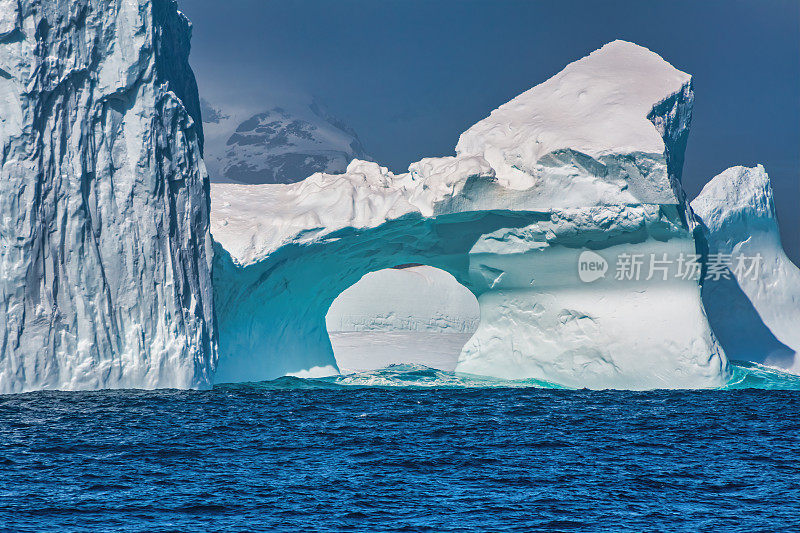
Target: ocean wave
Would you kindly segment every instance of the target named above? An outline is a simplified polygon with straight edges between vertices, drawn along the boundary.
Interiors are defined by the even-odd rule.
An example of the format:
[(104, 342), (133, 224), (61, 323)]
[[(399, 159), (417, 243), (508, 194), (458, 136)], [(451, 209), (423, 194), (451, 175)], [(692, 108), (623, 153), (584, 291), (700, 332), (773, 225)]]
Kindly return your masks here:
[(727, 390), (744, 389), (789, 390), (800, 390), (800, 376), (783, 370), (755, 363), (743, 361), (731, 361), (732, 372), (732, 376), (728, 383), (723, 389)]
[[(321, 378), (284, 377), (269, 381), (216, 385), (215, 389), (231, 389), (250, 388), (274, 390), (324, 389), (371, 388), (400, 388), (419, 389), (442, 388), (452, 389), (463, 388), (530, 388), (569, 389), (557, 384), (535, 379), (510, 380), (446, 371), (419, 364), (394, 364), (380, 369)], [(731, 361), (731, 380), (720, 390), (753, 389), (778, 390), (800, 390), (800, 376), (755, 363), (739, 361)]]

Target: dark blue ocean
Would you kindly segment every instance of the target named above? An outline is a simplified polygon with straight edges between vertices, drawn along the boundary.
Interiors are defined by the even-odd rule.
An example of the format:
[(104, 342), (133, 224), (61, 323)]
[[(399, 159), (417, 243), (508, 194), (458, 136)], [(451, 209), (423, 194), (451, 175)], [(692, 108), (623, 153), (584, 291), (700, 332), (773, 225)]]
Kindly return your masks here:
[(421, 367), (393, 367), (365, 378), (309, 380), (285, 378), (273, 382), (221, 387), (206, 391), (155, 391), (49, 392), (0, 396), (0, 531), (73, 531), (653, 531), (800, 532), (800, 391), (798, 379), (752, 367), (737, 367), (737, 375), (727, 390), (626, 392), (545, 389), (521, 382), (513, 386), (471, 380)]

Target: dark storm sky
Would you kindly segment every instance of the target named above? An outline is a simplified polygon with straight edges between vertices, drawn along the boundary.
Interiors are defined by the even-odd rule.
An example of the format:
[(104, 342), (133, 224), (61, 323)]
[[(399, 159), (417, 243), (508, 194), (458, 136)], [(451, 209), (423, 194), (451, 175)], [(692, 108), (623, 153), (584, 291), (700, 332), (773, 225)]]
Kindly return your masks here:
[(678, 68), (695, 76), (695, 109), (684, 173), (684, 185), (692, 198), (709, 179), (729, 166), (764, 164), (772, 179), (785, 249), (797, 264), (800, 259), (800, 2), (796, 0), (722, 1), (682, 0), (657, 1), (353, 0), (321, 1), (283, 0), (179, 0), (179, 6), (194, 23), (192, 62), (202, 94), (221, 107), (245, 98), (263, 99), (270, 104), (295, 95), (314, 95), (356, 130), (369, 153), (396, 172), (422, 157), (452, 154), (459, 134), (499, 105), (558, 72), (566, 64), (617, 38), (629, 40), (654, 50)]

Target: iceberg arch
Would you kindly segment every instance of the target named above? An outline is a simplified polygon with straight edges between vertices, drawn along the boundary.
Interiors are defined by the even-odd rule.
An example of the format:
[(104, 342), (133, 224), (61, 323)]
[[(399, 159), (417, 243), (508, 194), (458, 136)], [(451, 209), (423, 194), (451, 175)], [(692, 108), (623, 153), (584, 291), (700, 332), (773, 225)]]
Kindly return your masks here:
[(462, 350), (456, 371), (505, 378), (532, 378), (575, 387), (636, 388), (717, 387), (728, 380), (728, 362), (710, 329), (701, 300), (698, 280), (668, 271), (618, 276), (619, 258), (668, 259), (672, 265), (704, 248), (703, 236), (679, 183), (693, 100), (690, 76), (675, 69), (659, 56), (630, 42), (616, 41), (567, 66), (562, 72), (505, 104), (460, 136), (455, 156), (424, 159), (411, 165), (408, 173), (394, 174), (374, 163), (353, 160), (343, 175), (318, 173), (293, 185), (212, 185), (212, 233), (216, 241), (214, 281), (220, 355), (215, 382), (269, 379), (291, 373), (313, 373), (336, 367), (324, 320), (333, 298), (368, 272), (405, 263), (421, 263), (446, 270), (477, 296), (480, 308), (479, 328)]
[[(491, 211), (459, 213), (430, 217), (406, 216), (369, 229), (344, 228), (314, 242), (284, 246), (260, 261), (242, 265), (218, 244), (214, 274), (221, 350), (216, 375), (217, 383), (271, 379), (288, 374), (305, 376), (326, 375), (338, 370), (324, 319), (334, 298), (368, 272), (404, 263), (422, 263), (447, 271), (477, 296), (481, 312), (479, 328), (463, 349), (457, 371), (507, 378), (532, 377), (571, 386), (631, 388), (716, 385), (725, 371), (724, 360), (708, 330), (696, 282), (658, 283), (628, 283), (611, 279), (597, 280), (590, 288), (579, 284), (577, 265), (583, 244), (611, 241), (598, 254), (614, 249), (662, 250), (670, 253), (693, 252), (694, 241), (679, 231), (677, 210), (672, 221), (663, 210), (641, 210), (637, 221), (606, 236), (599, 230), (582, 241), (557, 245), (535, 238), (547, 233), (553, 214), (537, 212)], [(609, 214), (600, 209), (596, 214), (601, 219)], [(661, 298), (660, 309), (650, 309)]]
[(488, 228), (523, 227), (538, 217), (536, 213), (480, 212), (429, 217), (410, 216), (388, 222), (377, 228), (346, 228), (332, 234), (324, 242), (285, 247), (261, 261), (247, 265), (238, 265), (225, 250), (218, 246), (215, 271), (221, 345), (226, 347), (218, 363), (216, 377), (217, 383), (269, 379), (289, 374), (305, 373), (312, 375), (338, 368), (330, 342), (325, 318), (332, 303), (341, 293), (368, 273), (400, 264), (420, 263), (444, 270), (479, 297), (484, 287), (469, 275), (469, 251)]

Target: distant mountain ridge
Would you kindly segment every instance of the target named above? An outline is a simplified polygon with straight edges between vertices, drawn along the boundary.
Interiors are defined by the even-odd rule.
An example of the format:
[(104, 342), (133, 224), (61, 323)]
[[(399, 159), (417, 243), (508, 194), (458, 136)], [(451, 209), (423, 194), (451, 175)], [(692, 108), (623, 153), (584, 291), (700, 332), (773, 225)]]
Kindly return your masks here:
[(309, 104), (289, 106), (283, 105), (251, 114), (229, 114), (204, 100), (202, 109), (204, 128), (209, 134), (210, 141), (206, 148), (206, 163), (213, 180), (255, 184), (270, 183), (291, 183), (300, 181), (317, 172), (336, 173), (344, 172), (351, 159), (371, 159), (354, 130), (329, 112), (316, 100)]

